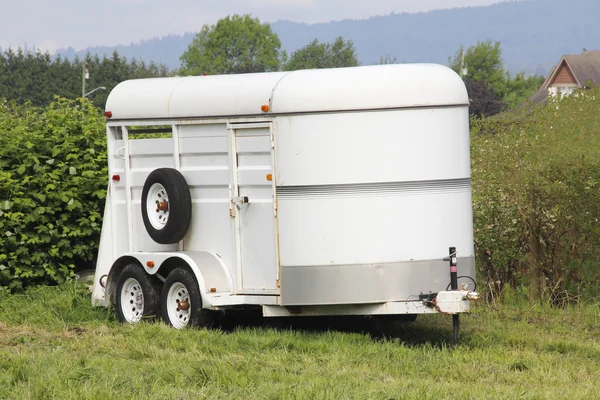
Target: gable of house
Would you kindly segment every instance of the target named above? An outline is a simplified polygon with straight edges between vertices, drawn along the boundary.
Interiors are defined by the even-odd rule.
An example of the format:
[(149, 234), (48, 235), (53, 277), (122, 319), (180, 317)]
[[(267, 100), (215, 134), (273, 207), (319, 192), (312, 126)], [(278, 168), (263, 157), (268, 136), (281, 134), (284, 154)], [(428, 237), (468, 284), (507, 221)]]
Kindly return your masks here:
[(575, 77), (568, 64), (563, 59), (563, 61), (558, 71), (553, 79), (548, 86), (574, 85), (578, 85), (577, 79)]

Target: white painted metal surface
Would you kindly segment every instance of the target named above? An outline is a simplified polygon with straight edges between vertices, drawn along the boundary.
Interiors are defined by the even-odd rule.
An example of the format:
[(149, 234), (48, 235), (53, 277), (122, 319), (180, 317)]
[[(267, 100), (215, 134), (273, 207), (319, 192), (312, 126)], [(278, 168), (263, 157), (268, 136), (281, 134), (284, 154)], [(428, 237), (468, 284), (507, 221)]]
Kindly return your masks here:
[(464, 84), (458, 75), (446, 67), (434, 64), (403, 64), (399, 65), (383, 65), (321, 70), (305, 70), (292, 72), (284, 77), (273, 91), (272, 102), (273, 113), (289, 113), (333, 111), (388, 109), (414, 107), (426, 107), (456, 105), (468, 105), (468, 97)]
[(434, 64), (399, 64), (346, 68), (216, 76), (158, 78), (125, 81), (116, 86), (107, 99), (106, 110), (112, 111), (113, 119), (150, 119), (264, 115), (260, 106), (270, 104), (272, 113), (298, 113), (332, 111), (367, 110), (406, 107), (425, 107), (455, 105), (468, 105), (468, 96), (461, 78), (449, 68)]
[(230, 208), (230, 214), (234, 220), (238, 275), (240, 284), (238, 293), (266, 293), (271, 290), (276, 295), (277, 285), (277, 260), (276, 237), (277, 227), (275, 223), (274, 206), (274, 184), (272, 180), (273, 162), (271, 131), (271, 124), (246, 124), (240, 125), (232, 124), (230, 127), (231, 159), (232, 200)]
[[(96, 278), (114, 271), (116, 276), (122, 260), (137, 260), (142, 266), (151, 261), (155, 267), (144, 267), (149, 274), (160, 275), (172, 265), (187, 264), (197, 277), (205, 308), (225, 308), (248, 304), (264, 305), (265, 314), (278, 315), (290, 307), (312, 307), (310, 312), (355, 313), (419, 313), (424, 302), (417, 300), (421, 293), (444, 292), (449, 282), (449, 268), (443, 260), (450, 246), (458, 247), (459, 275), (475, 277), (470, 182), (468, 99), (463, 82), (452, 70), (437, 64), (379, 66), (257, 74), (150, 79), (123, 82), (110, 93), (106, 108), (114, 116), (108, 120), (109, 176), (119, 175), (120, 179), (111, 181), (103, 229)], [(162, 167), (176, 168), (184, 175), (192, 197), (192, 221), (184, 240), (167, 246), (155, 243), (146, 232), (141, 216), (142, 186), (152, 170)], [(173, 134), (158, 138), (137, 139), (134, 127), (166, 126)], [(449, 297), (447, 310), (467, 311), (466, 300)], [(104, 291), (96, 285), (93, 296), (95, 304), (107, 304)], [(268, 103), (270, 112), (260, 111)]]
[(467, 297), (467, 292), (455, 291), (442, 291), (437, 296), (436, 301), (428, 302), (419, 300), (403, 301), (396, 301), (373, 304), (352, 304), (286, 307), (268, 305), (264, 307), (264, 315), (270, 317), (307, 316), (359, 315), (394, 315), (417, 314), (430, 314), (434, 313), (453, 314), (465, 313), (470, 311), (470, 304)]

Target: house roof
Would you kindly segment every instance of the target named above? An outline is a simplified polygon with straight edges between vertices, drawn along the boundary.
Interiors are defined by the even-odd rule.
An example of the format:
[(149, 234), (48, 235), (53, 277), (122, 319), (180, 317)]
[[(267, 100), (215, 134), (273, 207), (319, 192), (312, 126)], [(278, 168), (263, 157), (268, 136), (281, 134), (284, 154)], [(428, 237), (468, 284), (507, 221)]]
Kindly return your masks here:
[(563, 58), (573, 73), (578, 82), (582, 87), (587, 81), (591, 80), (593, 84), (600, 84), (600, 51), (584, 51), (583, 53), (575, 55), (565, 55)]
[(562, 56), (558, 64), (553, 67), (539, 90), (528, 99), (532, 102), (544, 102), (546, 98), (548, 88), (554, 81), (557, 75), (560, 71), (563, 65), (570, 70), (577, 83), (580, 87), (590, 80), (594, 84), (600, 84), (600, 51), (589, 51), (585, 50), (580, 54), (567, 54)]

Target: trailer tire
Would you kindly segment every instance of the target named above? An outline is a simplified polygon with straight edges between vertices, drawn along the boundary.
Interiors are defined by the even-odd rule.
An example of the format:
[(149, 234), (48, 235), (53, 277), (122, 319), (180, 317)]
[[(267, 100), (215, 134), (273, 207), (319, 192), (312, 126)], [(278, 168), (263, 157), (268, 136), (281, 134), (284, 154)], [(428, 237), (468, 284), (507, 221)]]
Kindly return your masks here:
[(164, 322), (172, 326), (177, 329), (182, 329), (188, 327), (210, 327), (214, 322), (214, 312), (204, 309), (200, 290), (196, 279), (194, 275), (189, 269), (181, 267), (177, 267), (169, 273), (164, 283), (161, 294), (161, 314)]
[(129, 264), (120, 273), (117, 281), (116, 294), (116, 310), (117, 316), (120, 322), (134, 324), (147, 317), (154, 317), (158, 316), (159, 304), (160, 282), (154, 277), (147, 274), (142, 267), (136, 264)]
[(190, 191), (186, 181), (182, 174), (177, 170), (172, 168), (159, 168), (152, 171), (147, 178), (143, 186), (141, 202), (143, 221), (147, 232), (154, 241), (160, 244), (171, 244), (176, 243), (183, 239), (187, 232), (192, 218), (192, 207)]

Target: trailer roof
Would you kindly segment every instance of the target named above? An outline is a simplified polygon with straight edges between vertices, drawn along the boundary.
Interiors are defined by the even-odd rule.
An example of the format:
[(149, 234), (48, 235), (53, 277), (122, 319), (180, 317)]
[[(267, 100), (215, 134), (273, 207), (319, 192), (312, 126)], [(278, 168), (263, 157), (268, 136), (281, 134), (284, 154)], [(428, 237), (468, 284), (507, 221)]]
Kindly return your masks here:
[(319, 69), (282, 72), (205, 76), (142, 79), (124, 81), (114, 88), (107, 99), (106, 110), (111, 111), (113, 120), (126, 119), (243, 116), (264, 115), (261, 106), (268, 104), (273, 114), (364, 110), (436, 106), (469, 105), (468, 96), (462, 79), (453, 71), (445, 66), (434, 64), (396, 64), (330, 69)]

